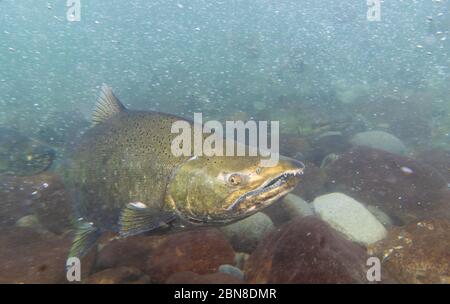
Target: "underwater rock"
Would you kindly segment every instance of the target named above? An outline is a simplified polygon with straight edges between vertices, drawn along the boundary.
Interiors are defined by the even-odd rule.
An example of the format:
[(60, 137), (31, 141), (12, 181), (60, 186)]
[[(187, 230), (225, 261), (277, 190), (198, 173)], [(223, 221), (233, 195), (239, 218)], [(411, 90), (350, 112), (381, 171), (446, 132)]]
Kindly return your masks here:
[(342, 153), (347, 150), (351, 148), (351, 146), (348, 142), (348, 138), (344, 137), (342, 133), (338, 131), (328, 131), (318, 135), (312, 140), (311, 144), (313, 152), (309, 160), (313, 162), (318, 165), (322, 163), (324, 158), (328, 155), (334, 153)]
[(23, 176), (27, 176), (37, 174), (46, 170), (51, 166), (54, 160), (55, 156), (54, 150), (45, 144), (30, 138), (14, 130), (6, 128), (0, 127), (0, 174), (6, 174)]
[(384, 212), (379, 208), (375, 206), (369, 205), (366, 206), (366, 207), (369, 212), (376, 217), (379, 222), (385, 227), (389, 227), (393, 225), (393, 222), (391, 218)]
[(0, 273), (0, 283), (62, 283), (66, 282), (66, 274), (65, 267), (67, 255), (70, 247), (70, 239), (64, 237), (56, 236), (50, 233), (41, 233), (29, 228), (23, 228), (15, 227), (12, 229), (4, 229), (0, 235)]
[(219, 272), (222, 273), (228, 274), (237, 278), (241, 280), (244, 280), (244, 273), (238, 268), (234, 266), (228, 264), (224, 264), (219, 267)]
[(402, 141), (393, 135), (383, 131), (367, 131), (365, 132), (357, 133), (352, 137), (350, 141), (353, 145), (358, 146), (363, 146), (381, 150), (395, 154), (402, 155), (406, 154), (407, 150), (406, 146), (402, 142)]
[(365, 206), (352, 198), (342, 193), (330, 193), (316, 198), (313, 202), (315, 212), (320, 218), (328, 223), (333, 228), (341, 232), (350, 240), (364, 245), (368, 245), (376, 242), (386, 237), (387, 232), (383, 225), (379, 222), (375, 216), (367, 210)]
[(311, 148), (309, 142), (306, 137), (301, 137), (297, 135), (293, 134), (280, 134), (280, 154), (289, 157), (296, 159), (300, 161), (305, 161), (305, 157), (311, 153)]
[(17, 219), (16, 226), (18, 227), (27, 228), (40, 229), (42, 228), (37, 217), (34, 215), (27, 215), (23, 217), (21, 217), (18, 221)]
[(239, 221), (229, 225), (220, 228), (220, 229), (228, 239), (231, 244), (236, 251), (251, 253), (256, 247), (258, 243), (274, 226), (270, 218), (262, 212), (258, 212), (258, 213)]
[(435, 109), (435, 96), (428, 93), (416, 93), (407, 97), (401, 93), (396, 96), (392, 96), (390, 92), (381, 92), (381, 94), (372, 94), (352, 105), (350, 111), (357, 115), (366, 115), (370, 112), (370, 117), (367, 117), (370, 122), (372, 127), (382, 126), (386, 126), (386, 131), (402, 139), (405, 143), (413, 145), (422, 144), (428, 144), (432, 136), (433, 109)]
[(35, 192), (34, 187), (35, 186), (32, 182), (27, 180), (22, 177), (12, 176), (0, 176), (0, 227), (9, 227), (14, 226), (19, 219), (32, 213), (31, 207), (33, 203), (31, 193)]
[(281, 205), (291, 217), (299, 216), (302, 217), (314, 215), (314, 211), (311, 204), (310, 204), (297, 195), (291, 193), (287, 195), (286, 195), (283, 200), (281, 204)]
[(234, 265), (240, 269), (244, 269), (244, 266), (250, 255), (248, 253), (240, 252), (236, 252), (235, 254)]
[(302, 176), (301, 181), (297, 186), (292, 192), (307, 201), (312, 201), (316, 197), (320, 195), (328, 192), (325, 187), (327, 180), (326, 171), (323, 169), (318, 167), (313, 163), (309, 162), (305, 162), (306, 167)]
[(145, 284), (150, 282), (150, 278), (148, 276), (138, 269), (130, 267), (119, 267), (117, 268), (107, 269), (93, 274), (86, 279), (83, 283), (92, 284)]
[(368, 254), (377, 256), (383, 261), (382, 267), (401, 283), (443, 283), (450, 284), (450, 220), (422, 220), (424, 221), (414, 222), (402, 227), (393, 228), (389, 232), (387, 238), (369, 247)]
[(445, 179), (432, 167), (412, 159), (383, 151), (364, 147), (357, 147), (342, 155), (327, 168), (327, 175), (329, 179), (327, 186), (330, 192), (342, 192), (362, 202), (373, 205), (379, 208), (391, 217), (395, 224), (399, 225), (448, 210), (450, 202), (443, 199), (448, 191)]
[(168, 235), (163, 243), (155, 249), (146, 261), (146, 273), (150, 276), (152, 283), (164, 283), (168, 277), (177, 272), (194, 271), (199, 274), (203, 274), (216, 272), (221, 264), (233, 264), (235, 256), (232, 246), (228, 242), (223, 234), (217, 229), (201, 229)]
[(421, 153), (417, 156), (417, 159), (433, 167), (437, 171), (444, 177), (445, 177), (448, 183), (450, 183), (450, 151), (443, 150), (437, 149), (432, 149), (434, 150), (425, 151)]
[(247, 282), (253, 283), (367, 283), (366, 274), (367, 269), (365, 265), (367, 257), (364, 248), (347, 240), (323, 221), (314, 217), (306, 217), (304, 218), (296, 218), (287, 223), (278, 230), (271, 233), (262, 241), (251, 255), (246, 265), (245, 270)]
[(26, 179), (33, 183), (34, 190), (32, 193), (32, 209), (42, 226), (52, 232), (57, 234), (61, 234), (72, 228), (71, 223), (73, 216), (71, 203), (64, 188), (63, 183), (57, 175), (47, 172)]
[(98, 254), (97, 260), (95, 268), (101, 270), (109, 268), (130, 267), (145, 270), (145, 263), (149, 255), (164, 241), (164, 237), (160, 236), (152, 236), (138, 235), (136, 236), (132, 236), (125, 238), (114, 239), (106, 243), (101, 249)]
[(243, 284), (243, 281), (231, 275), (224, 273), (219, 272), (201, 275), (190, 271), (180, 272), (174, 274), (169, 277), (165, 283), (170, 284)]

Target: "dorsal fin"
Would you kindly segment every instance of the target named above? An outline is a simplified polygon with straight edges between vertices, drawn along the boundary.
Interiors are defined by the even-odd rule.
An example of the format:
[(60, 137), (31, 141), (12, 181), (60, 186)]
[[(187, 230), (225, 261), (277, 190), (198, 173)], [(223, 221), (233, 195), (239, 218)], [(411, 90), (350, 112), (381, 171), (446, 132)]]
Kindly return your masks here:
[(102, 84), (101, 91), (99, 96), (97, 100), (97, 103), (92, 115), (92, 124), (96, 125), (105, 121), (114, 116), (122, 111), (126, 110), (125, 106), (124, 106), (114, 94), (111, 88), (107, 84)]

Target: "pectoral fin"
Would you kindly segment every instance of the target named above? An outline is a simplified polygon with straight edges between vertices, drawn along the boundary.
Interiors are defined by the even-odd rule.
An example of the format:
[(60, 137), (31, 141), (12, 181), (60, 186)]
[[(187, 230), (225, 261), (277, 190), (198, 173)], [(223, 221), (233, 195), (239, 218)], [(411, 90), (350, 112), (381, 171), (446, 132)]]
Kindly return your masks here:
[(70, 252), (68, 257), (75, 257), (82, 258), (96, 242), (100, 235), (100, 231), (91, 223), (89, 223), (84, 221), (80, 221), (76, 224), (77, 228)]
[(169, 223), (175, 219), (176, 215), (170, 212), (164, 212), (156, 211), (156, 212), (152, 209), (148, 208), (148, 206), (142, 203), (138, 202), (139, 203), (129, 203), (122, 211), (119, 222), (120, 228), (119, 233), (121, 237), (125, 237), (134, 235), (153, 230), (160, 228), (167, 227)]

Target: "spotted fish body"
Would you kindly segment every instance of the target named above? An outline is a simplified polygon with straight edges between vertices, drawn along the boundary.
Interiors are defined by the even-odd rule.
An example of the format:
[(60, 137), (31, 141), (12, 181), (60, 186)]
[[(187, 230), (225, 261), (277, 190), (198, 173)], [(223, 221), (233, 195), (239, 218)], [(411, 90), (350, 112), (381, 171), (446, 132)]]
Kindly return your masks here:
[(87, 131), (80, 142), (71, 162), (69, 171), (73, 176), (75, 190), (81, 214), (87, 221), (94, 222), (99, 226), (114, 230), (118, 229), (118, 215), (126, 204), (136, 202), (145, 202), (148, 208), (164, 209), (164, 195), (172, 171), (180, 164), (185, 161), (186, 157), (174, 157), (170, 151), (172, 136), (170, 130), (173, 122), (182, 119), (175, 116), (152, 112), (124, 111)]
[(261, 210), (292, 190), (298, 182), (303, 166), (293, 160), (283, 159), (273, 168), (260, 168), (260, 157), (208, 157), (174, 156), (171, 150), (172, 143), (177, 134), (171, 133), (173, 122), (186, 120), (174, 115), (148, 111), (133, 111), (126, 109), (114, 95), (111, 89), (103, 85), (96, 110), (93, 115), (93, 126), (81, 138), (74, 148), (67, 162), (65, 180), (74, 203), (75, 218), (77, 228), (70, 256), (82, 257), (95, 242), (103, 231), (113, 231), (124, 237), (150, 231), (157, 232), (175, 231), (206, 225), (223, 225), (244, 218)]

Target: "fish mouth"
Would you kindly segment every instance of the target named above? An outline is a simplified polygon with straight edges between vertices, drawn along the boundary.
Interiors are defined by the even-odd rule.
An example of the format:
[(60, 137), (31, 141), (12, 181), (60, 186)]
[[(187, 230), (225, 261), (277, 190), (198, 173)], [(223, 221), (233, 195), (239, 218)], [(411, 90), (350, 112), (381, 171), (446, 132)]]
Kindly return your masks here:
[(265, 182), (260, 186), (254, 190), (248, 192), (237, 198), (234, 203), (225, 210), (229, 211), (233, 211), (243, 215), (248, 215), (248, 213), (254, 213), (268, 206), (273, 202), (279, 199), (294, 189), (297, 184), (300, 177), (303, 173), (303, 168), (297, 168), (299, 169), (288, 170)]

